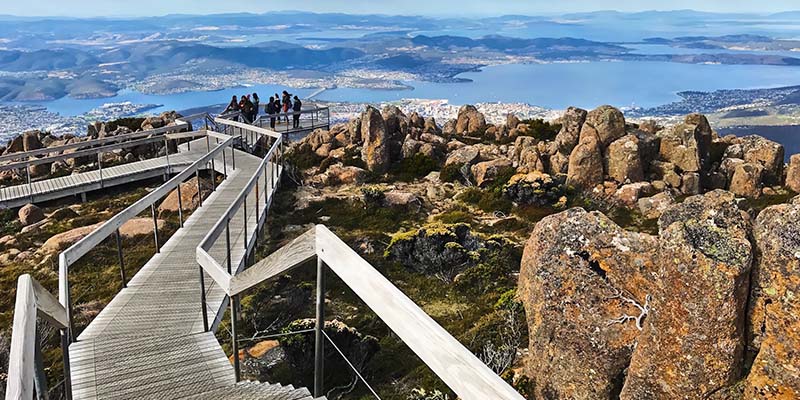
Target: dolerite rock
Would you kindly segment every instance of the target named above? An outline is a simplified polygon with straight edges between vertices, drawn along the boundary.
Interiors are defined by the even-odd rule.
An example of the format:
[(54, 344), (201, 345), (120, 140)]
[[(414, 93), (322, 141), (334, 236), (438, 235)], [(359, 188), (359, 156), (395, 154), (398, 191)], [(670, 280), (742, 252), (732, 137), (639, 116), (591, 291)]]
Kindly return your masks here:
[(786, 186), (790, 189), (795, 192), (800, 192), (800, 154), (795, 154), (790, 157), (790, 161), (787, 170), (786, 182)]
[(723, 158), (740, 158), (749, 163), (755, 164), (759, 164), (764, 167), (764, 183), (769, 185), (780, 184), (783, 173), (784, 159), (785, 152), (784, 147), (780, 144), (756, 135), (750, 135), (738, 139), (736, 143), (728, 147), (725, 151)]
[(703, 134), (697, 125), (683, 123), (661, 131), (658, 133), (660, 140), (660, 156), (662, 160), (667, 161), (673, 164), (683, 172), (697, 172), (702, 169), (700, 144), (703, 139)]
[(797, 297), (800, 292), (800, 205), (781, 204), (767, 208), (758, 215), (754, 228), (754, 237), (757, 248), (753, 269), (748, 322), (748, 348), (751, 358), (756, 356), (745, 383), (745, 399), (787, 399), (800, 397), (800, 302)]
[(658, 219), (675, 201), (674, 197), (669, 191), (665, 191), (650, 197), (644, 198), (640, 198), (637, 203), (640, 212), (646, 219)]
[(475, 180), (477, 186), (482, 187), (486, 187), (495, 181), (502, 173), (512, 169), (513, 163), (508, 158), (499, 158), (494, 160), (477, 163), (471, 167), (471, 173)]
[(425, 125), (425, 121), (423, 117), (421, 116), (415, 111), (410, 114), (409, 119), (409, 123), (411, 127), (419, 129), (423, 129)]
[(603, 147), (609, 146), (609, 144), (625, 135), (625, 120), (621, 111), (609, 105), (603, 105), (589, 112), (586, 117), (586, 123), (592, 125), (597, 131), (599, 139)]
[(388, 105), (383, 108), (381, 113), (386, 125), (386, 132), (393, 138), (397, 138), (401, 140), (403, 138), (408, 134), (410, 123), (409, 118), (396, 106)]
[(480, 151), (478, 147), (474, 146), (466, 146), (457, 149), (453, 151), (449, 154), (447, 159), (445, 163), (445, 166), (453, 164), (471, 165), (479, 159), (480, 155)]
[(545, 164), (543, 158), (535, 146), (523, 148), (520, 152), (518, 162), (517, 171), (521, 173), (527, 173), (535, 171), (545, 171)]
[(521, 121), (519, 119), (516, 115), (509, 113), (506, 117), (506, 126), (509, 130), (517, 128)]
[(745, 317), (752, 257), (749, 238), (750, 220), (748, 214), (738, 208), (734, 195), (724, 191), (714, 191), (701, 196), (693, 196), (665, 211), (659, 220), (660, 235), (657, 254), (658, 268), (653, 277), (656, 284), (650, 311), (632, 358), (620, 398), (624, 400), (653, 399), (702, 399), (717, 390), (732, 384), (740, 378), (742, 372)]
[(24, 136), (20, 135), (15, 137), (8, 141), (4, 154), (9, 154), (24, 151), (23, 137)]
[(559, 152), (563, 154), (569, 155), (578, 143), (580, 136), (581, 128), (586, 120), (587, 115), (587, 111), (576, 107), (569, 107), (561, 118), (562, 128), (556, 136), (555, 141)]
[(579, 143), (573, 150), (569, 158), (569, 164), (567, 176), (567, 185), (584, 190), (590, 190), (603, 182), (603, 160), (601, 147), (601, 143), (596, 130), (593, 126), (586, 124), (582, 129)]
[(505, 196), (517, 204), (526, 205), (544, 206), (556, 204), (565, 193), (564, 181), (553, 177), (545, 173), (537, 171), (527, 173), (514, 175), (505, 186), (503, 190)]
[(486, 121), (484, 115), (477, 110), (478, 109), (471, 105), (464, 105), (459, 109), (455, 127), (455, 133), (460, 134), (465, 134), (482, 133), (486, 128)]
[(702, 166), (707, 167), (710, 160), (710, 151), (713, 138), (713, 131), (707, 119), (704, 115), (698, 113), (694, 113), (686, 116), (683, 122), (688, 125), (692, 125), (696, 127), (698, 146), (698, 150)]
[(51, 163), (45, 163), (41, 164), (30, 165), (28, 168), (31, 177), (41, 177), (47, 175), (51, 172)]
[(388, 141), (388, 137), (384, 120), (379, 111), (373, 107), (368, 106), (366, 110), (361, 116), (361, 135), (363, 143), (362, 152), (362, 158), (371, 172), (384, 173), (390, 162), (390, 150)]
[(39, 138), (41, 132), (37, 131), (29, 131), (22, 134), (23, 150), (27, 152), (32, 150), (41, 149), (43, 146)]
[(428, 133), (437, 134), (435, 135), (440, 135), (442, 134), (442, 130), (437, 124), (434, 118), (430, 117), (425, 119), (424, 124), (423, 132)]
[(627, 135), (613, 142), (608, 146), (606, 159), (607, 167), (607, 175), (618, 183), (637, 182), (644, 180), (644, 174), (638, 136), (632, 135)]
[(700, 174), (696, 172), (685, 172), (681, 177), (681, 193), (685, 195), (696, 195), (702, 193)]
[(27, 226), (42, 221), (45, 217), (45, 216), (41, 208), (33, 204), (27, 204), (21, 208), (18, 212), (18, 217), (20, 222), (23, 226)]
[(656, 237), (649, 235), (625, 231), (599, 212), (588, 213), (582, 209), (574, 208), (545, 218), (537, 224), (524, 249), (520, 274), (519, 296), (525, 307), (529, 331), (530, 362), (526, 363), (525, 373), (532, 380), (535, 399), (611, 399), (617, 394), (637, 338), (640, 333), (635, 320), (622, 320), (623, 315), (639, 316), (641, 312), (633, 303), (644, 307), (653, 285), (650, 276), (655, 268)]
[(745, 163), (738, 164), (735, 169), (729, 185), (729, 190), (733, 193), (740, 196), (751, 198), (758, 198), (761, 194), (762, 179), (765, 171), (764, 167), (759, 164)]
[(640, 198), (652, 195), (655, 192), (652, 184), (648, 182), (637, 182), (635, 183), (627, 184), (623, 185), (616, 190), (615, 196), (622, 205), (629, 208), (635, 207)]

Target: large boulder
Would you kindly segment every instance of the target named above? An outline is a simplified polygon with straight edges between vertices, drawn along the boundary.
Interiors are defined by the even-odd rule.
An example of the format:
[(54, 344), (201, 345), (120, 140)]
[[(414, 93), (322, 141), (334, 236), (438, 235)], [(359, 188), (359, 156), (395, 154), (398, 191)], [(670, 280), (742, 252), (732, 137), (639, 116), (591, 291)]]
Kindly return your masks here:
[[(188, 181), (180, 184), (180, 203), (183, 211), (188, 211), (196, 209), (200, 205), (201, 197), (200, 190), (202, 190), (202, 197), (204, 198), (210, 194), (212, 190), (211, 183), (203, 179), (200, 180), (200, 189), (198, 189), (198, 182), (197, 178), (193, 178)], [(178, 193), (177, 189), (169, 193), (159, 206), (158, 209), (160, 216), (168, 212), (176, 213), (179, 208)]]
[(638, 209), (643, 216), (648, 219), (658, 219), (675, 201), (674, 197), (669, 191), (665, 191), (650, 197), (640, 198), (637, 202)]
[(761, 165), (764, 169), (763, 181), (769, 185), (780, 184), (783, 175), (784, 159), (785, 152), (783, 145), (756, 135), (750, 135), (738, 139), (733, 145), (727, 147), (724, 153), (724, 158), (739, 158), (748, 163)]
[(652, 275), (656, 283), (650, 311), (632, 358), (620, 398), (624, 400), (645, 399), (702, 399), (714, 392), (735, 383), (742, 373), (745, 317), (752, 257), (749, 235), (751, 222), (748, 214), (738, 208), (734, 195), (723, 191), (713, 191), (701, 196), (693, 196), (667, 210), (659, 219), (660, 237), (656, 256), (658, 269)]
[(362, 157), (369, 170), (374, 172), (381, 173), (385, 172), (388, 167), (391, 160), (390, 155), (390, 146), (385, 122), (379, 111), (372, 106), (368, 106), (366, 110), (361, 116), (361, 135), (363, 143), (362, 152)]
[(519, 296), (526, 310), (529, 332), (530, 362), (526, 363), (525, 373), (532, 381), (534, 390), (533, 399), (611, 399), (618, 391), (638, 336), (653, 285), (650, 277), (655, 269), (656, 238), (649, 235), (625, 231), (601, 213), (575, 208), (545, 218), (537, 224), (524, 249), (520, 274)]
[(605, 147), (614, 141), (620, 138), (626, 134), (625, 127), (625, 120), (621, 111), (609, 105), (603, 105), (587, 113), (586, 118), (586, 124), (592, 125), (597, 131), (602, 147)]
[(494, 160), (477, 163), (471, 167), (471, 172), (477, 186), (481, 187), (485, 187), (491, 184), (502, 174), (513, 168), (513, 163), (508, 158), (499, 158)]
[(480, 157), (480, 149), (476, 146), (464, 146), (453, 151), (449, 154), (445, 162), (445, 166), (453, 164), (460, 165), (471, 165), (477, 161)]
[(699, 172), (702, 168), (701, 150), (700, 148), (704, 133), (697, 125), (682, 123), (661, 131), (657, 134), (660, 139), (660, 156), (663, 160), (671, 163), (684, 172)]
[(455, 133), (460, 134), (466, 134), (483, 133), (486, 128), (486, 121), (484, 115), (477, 110), (478, 109), (471, 105), (464, 105), (459, 109), (455, 127)]
[(787, 170), (786, 182), (786, 186), (790, 189), (795, 192), (800, 192), (800, 154), (795, 154), (790, 157), (790, 161)]
[(740, 196), (751, 198), (757, 198), (761, 196), (762, 179), (766, 169), (760, 164), (746, 163), (738, 164), (735, 169), (729, 185), (729, 190), (733, 193)]
[(556, 136), (555, 141), (558, 151), (566, 155), (570, 154), (579, 141), (581, 128), (586, 120), (587, 115), (587, 111), (576, 107), (569, 107), (561, 118), (562, 128)]
[(541, 206), (545, 206), (552, 205), (558, 202), (565, 193), (565, 189), (563, 179), (556, 179), (545, 173), (538, 171), (532, 171), (532, 172), (514, 175), (504, 187), (504, 195), (517, 204)]
[(637, 182), (644, 180), (644, 174), (638, 136), (633, 135), (627, 135), (611, 143), (608, 147), (606, 160), (607, 166), (607, 175), (618, 183)]
[(92, 232), (102, 224), (102, 222), (96, 224), (72, 229), (52, 236), (41, 246), (39, 251), (46, 253), (56, 253), (62, 251), (82, 239), (87, 235)]
[(800, 332), (800, 301), (796, 298), (800, 292), (800, 205), (781, 204), (767, 208), (758, 215), (754, 227), (754, 237), (757, 249), (752, 276), (748, 323), (748, 347), (749, 359), (755, 358), (745, 383), (745, 399), (788, 399), (800, 396)]
[(22, 138), (23, 148), (25, 152), (38, 149), (40, 149), (43, 147), (39, 137), (42, 132), (36, 131), (30, 131), (23, 133)]
[(595, 128), (587, 124), (583, 126), (580, 136), (580, 140), (577, 146), (573, 150), (569, 158), (569, 164), (567, 176), (567, 185), (584, 190), (590, 190), (603, 182), (603, 161), (601, 143), (600, 139)]
[(37, 206), (33, 204), (27, 204), (20, 208), (18, 212), (18, 217), (20, 222), (22, 226), (26, 226), (31, 225), (44, 220), (45, 216), (43, 210)]

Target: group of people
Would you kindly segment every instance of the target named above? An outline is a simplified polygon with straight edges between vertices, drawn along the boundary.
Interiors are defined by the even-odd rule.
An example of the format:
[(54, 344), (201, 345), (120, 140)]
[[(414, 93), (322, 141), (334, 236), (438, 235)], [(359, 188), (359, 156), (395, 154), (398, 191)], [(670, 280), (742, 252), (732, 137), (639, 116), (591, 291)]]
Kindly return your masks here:
[(237, 101), (237, 96), (232, 96), (232, 100), (223, 112), (223, 114), (238, 112), (243, 116), (246, 122), (251, 123), (256, 120), (259, 112), (259, 106), (260, 100), (257, 93), (252, 93), (252, 99), (250, 94), (244, 95), (239, 99)]
[[(290, 110), (292, 115), (292, 128), (300, 128), (300, 118), (302, 107), (302, 103), (298, 96), (294, 96), (284, 90), (280, 97), (277, 93), (270, 97), (268, 102), (265, 107), (265, 111), (270, 119), (270, 126), (273, 130), (282, 116), (285, 120), (288, 125)], [(237, 96), (233, 96), (231, 101), (223, 113), (228, 113), (239, 112), (249, 124), (254, 122), (258, 116), (259, 112), (259, 98), (256, 92), (251, 95), (245, 95), (238, 99)]]

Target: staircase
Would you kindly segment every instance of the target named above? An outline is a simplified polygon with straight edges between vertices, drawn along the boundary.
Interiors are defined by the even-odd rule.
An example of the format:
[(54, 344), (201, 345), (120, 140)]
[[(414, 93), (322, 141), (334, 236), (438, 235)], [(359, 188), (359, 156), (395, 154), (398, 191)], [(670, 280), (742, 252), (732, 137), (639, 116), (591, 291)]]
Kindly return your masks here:
[(225, 399), (258, 400), (325, 400), (325, 397), (314, 398), (306, 388), (301, 388), (297, 389), (290, 385), (284, 386), (280, 384), (275, 384), (263, 383), (252, 381), (242, 381), (234, 385), (201, 394), (190, 398), (193, 399), (206, 399), (210, 400)]

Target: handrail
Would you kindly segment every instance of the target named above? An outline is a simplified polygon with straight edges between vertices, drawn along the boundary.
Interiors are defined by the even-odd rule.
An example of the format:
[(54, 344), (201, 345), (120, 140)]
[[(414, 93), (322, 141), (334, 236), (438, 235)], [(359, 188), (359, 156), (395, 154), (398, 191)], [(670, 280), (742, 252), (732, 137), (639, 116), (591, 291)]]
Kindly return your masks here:
[[(272, 125), (271, 119), (274, 119), (276, 123), (273, 129), (282, 133), (288, 133), (312, 130), (317, 128), (330, 127), (330, 111), (329, 107), (316, 107), (303, 109), (299, 112), (291, 111), (260, 115), (252, 124), (261, 127), (268, 124)], [(293, 120), (296, 115), (299, 120), (299, 126), (295, 128), (294, 124), (279, 124), (281, 118)], [(303, 123), (310, 121), (309, 125)]]
[[(314, 229), (307, 232), (252, 267), (244, 271), (228, 273), (217, 264), (216, 274), (208, 274), (234, 299), (243, 292), (258, 284), (283, 274), (315, 257), (319, 260), (318, 273), (317, 306), (324, 304), (324, 275), (320, 266), (325, 264), (334, 273), (438, 376), (462, 399), (469, 400), (497, 399), (522, 400), (522, 396), (428, 315), (400, 290), (326, 227), (318, 224)], [(197, 247), (198, 261), (208, 273), (206, 262), (212, 258), (201, 258), (201, 247)], [(324, 325), (324, 312), (318, 308), (317, 323), (318, 330)], [(322, 373), (316, 370), (317, 379), (321, 379)], [(321, 344), (317, 342), (318, 354), (323, 354), (319, 349)], [(324, 332), (319, 331), (320, 338), (324, 337)], [(235, 316), (231, 325), (235, 329)], [(320, 396), (321, 388), (315, 395)], [(313, 251), (308, 250), (313, 245)]]
[(22, 158), (29, 158), (37, 155), (54, 153), (75, 148), (80, 148), (100, 145), (145, 137), (153, 135), (158, 135), (186, 128), (188, 123), (181, 121), (176, 121), (178, 125), (166, 126), (150, 130), (140, 131), (127, 134), (119, 135), (79, 142), (71, 143), (63, 145), (32, 150), (25, 152), (16, 152), (0, 156), (0, 162)]
[[(38, 398), (46, 398), (47, 389), (44, 374), (41, 364), (41, 352), (36, 328), (38, 316), (42, 317), (58, 329), (65, 330), (68, 324), (66, 311), (54, 296), (44, 288), (27, 273), (18, 278), (12, 333), (6, 389), (6, 400), (27, 400), (32, 398), (34, 390), (39, 394)], [(62, 342), (62, 349), (64, 353), (64, 359), (68, 361), (68, 343)], [(68, 393), (67, 398), (72, 398)]]
[(280, 138), (283, 136), (281, 134), (271, 130), (261, 127), (242, 122), (227, 119), (218, 117), (213, 120), (217, 123), (245, 130), (274, 138)]

